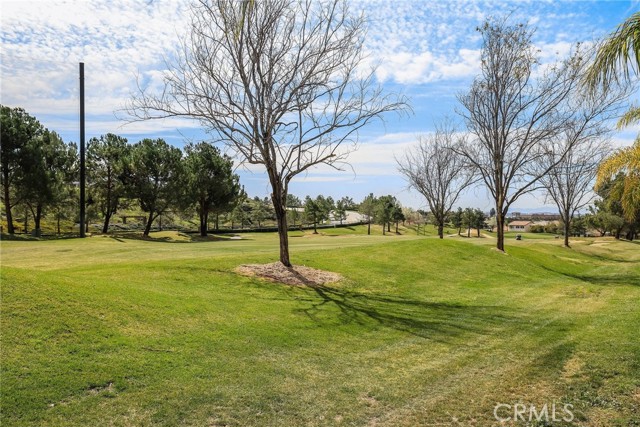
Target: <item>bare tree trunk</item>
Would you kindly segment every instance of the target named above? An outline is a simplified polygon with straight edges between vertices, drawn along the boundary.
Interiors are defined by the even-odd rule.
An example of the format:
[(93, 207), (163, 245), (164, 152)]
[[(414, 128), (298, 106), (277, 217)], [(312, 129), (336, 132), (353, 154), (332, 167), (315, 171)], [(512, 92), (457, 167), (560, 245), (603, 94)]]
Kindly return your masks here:
[(569, 246), (569, 235), (571, 228), (571, 227), (569, 224), (565, 223), (564, 226), (564, 246), (565, 248), (569, 248), (572, 246)]
[[(620, 239), (622, 231), (622, 228), (617, 228), (615, 232), (615, 237), (618, 241)], [(606, 235), (606, 232), (605, 233)]]
[(202, 237), (206, 237), (207, 235), (207, 222), (206, 213), (204, 205), (204, 204), (203, 200), (199, 201), (199, 207), (198, 211), (199, 217), (199, 224), (200, 222), (199, 228), (200, 236)]
[(369, 215), (368, 226), (368, 230), (367, 234), (370, 235), (371, 233), (371, 219)]
[(199, 229), (200, 235), (201, 237), (205, 237), (207, 236), (207, 232), (205, 224), (204, 215), (204, 214), (201, 210), (199, 213)]
[(42, 205), (37, 203), (36, 210), (34, 217), (34, 222), (35, 228), (34, 226), (35, 235), (38, 237), (42, 236), (41, 235), (41, 225), (42, 209)]
[(105, 214), (104, 225), (103, 223), (102, 233), (108, 233), (108, 230), (111, 216), (113, 215), (109, 212)]
[(3, 184), (4, 188), (4, 201), (5, 211), (7, 222), (7, 229), (9, 234), (15, 234), (15, 227), (14, 229), (12, 214), (10, 200), (10, 194), (9, 183), (8, 172), (4, 172), (4, 180)]
[(571, 220), (570, 216), (568, 212), (564, 212), (563, 214), (564, 240), (564, 246), (568, 248), (570, 248), (569, 240), (569, 236), (571, 225)]
[(29, 213), (27, 209), (28, 208), (25, 208), (25, 212), (24, 227), (24, 232), (25, 234), (28, 233), (28, 221)]
[(57, 217), (57, 235), (59, 236), (61, 234), (60, 227), (60, 214), (58, 214)]
[(481, 229), (479, 228), (477, 228), (477, 237), (479, 238), (481, 234)]
[(215, 230), (218, 231), (219, 229), (219, 213), (216, 213), (215, 218)]
[(497, 210), (496, 217), (497, 237), (497, 241), (496, 248), (501, 251), (504, 251), (504, 230), (505, 216), (501, 210)]
[(287, 225), (286, 212), (280, 215), (276, 214), (279, 233), (280, 253), (280, 262), (287, 267), (291, 267), (291, 263), (289, 258), (288, 237), (288, 229)]
[(444, 226), (443, 222), (439, 221), (438, 226), (438, 235), (440, 239), (443, 239), (443, 232)]
[(153, 210), (151, 210), (148, 217), (143, 234), (143, 236), (148, 237), (150, 232), (153, 219)]
[(112, 172), (110, 167), (108, 165), (107, 170), (107, 189), (106, 202), (107, 210), (106, 208), (105, 218), (103, 226), (102, 233), (108, 233), (108, 228), (111, 216), (112, 206)]
[(469, 225), (467, 233), (467, 237), (470, 238), (471, 229), (471, 225), (470, 227)]
[(292, 267), (289, 257), (288, 236), (288, 231), (286, 203), (286, 190), (278, 178), (275, 173), (269, 173), (271, 183), (273, 191), (272, 195), (272, 200), (276, 217), (279, 239), (280, 261), (285, 267)]

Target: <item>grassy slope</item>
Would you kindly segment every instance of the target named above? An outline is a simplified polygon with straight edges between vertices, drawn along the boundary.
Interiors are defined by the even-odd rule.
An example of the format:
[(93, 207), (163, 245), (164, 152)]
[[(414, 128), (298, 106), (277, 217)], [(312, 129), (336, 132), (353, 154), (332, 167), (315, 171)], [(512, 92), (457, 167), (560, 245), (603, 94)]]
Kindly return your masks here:
[(572, 403), (583, 425), (636, 425), (640, 420), (640, 340), (640, 245), (591, 239), (575, 243), (573, 250), (562, 249), (555, 240), (511, 242), (508, 257), (490, 249), (490, 239), (435, 239), (407, 236), (364, 236), (360, 227), (345, 234), (291, 237), (294, 262), (343, 273), (345, 281), (320, 289), (287, 287), (235, 275), (231, 270), (240, 263), (273, 261), (276, 238), (269, 234), (254, 234), (241, 241), (224, 240), (183, 244), (162, 242), (188, 240), (179, 236), (156, 235), (157, 241), (103, 238), (33, 242), (2, 242), (2, 420), (7, 425), (407, 425), (442, 422), (446, 425), (490, 425), (496, 402), (542, 404), (555, 401)]

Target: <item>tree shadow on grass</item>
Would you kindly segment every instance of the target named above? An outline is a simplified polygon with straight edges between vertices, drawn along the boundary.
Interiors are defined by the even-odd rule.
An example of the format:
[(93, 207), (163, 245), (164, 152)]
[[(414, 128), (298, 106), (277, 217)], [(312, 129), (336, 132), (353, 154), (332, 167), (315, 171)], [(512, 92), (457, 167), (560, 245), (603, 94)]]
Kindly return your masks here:
[(578, 273), (574, 273), (552, 268), (544, 264), (540, 264), (540, 267), (553, 273), (572, 279), (590, 283), (596, 285), (625, 285), (640, 286), (640, 274), (635, 274), (632, 272), (616, 272), (615, 266), (611, 266), (610, 270), (614, 274), (600, 274)]
[(230, 237), (223, 237), (216, 235), (210, 235), (203, 237), (198, 234), (184, 233), (181, 232), (177, 234), (178, 238), (171, 236), (154, 237), (153, 235), (149, 236), (144, 236), (139, 232), (118, 232), (116, 233), (104, 234), (103, 237), (107, 237), (120, 242), (124, 242), (127, 240), (134, 240), (151, 242), (180, 244), (191, 243), (202, 243), (223, 241), (248, 240), (252, 240), (245, 237), (238, 239), (234, 239)]
[[(446, 342), (456, 337), (469, 334), (493, 334), (508, 324), (521, 321), (504, 307), (468, 305), (449, 303), (424, 301), (397, 296), (358, 293), (324, 285), (308, 286), (309, 292), (313, 293), (307, 301), (310, 306), (298, 310), (317, 323), (335, 323), (336, 320), (343, 324), (355, 323), (361, 325), (380, 326), (405, 332), (413, 335), (438, 341)], [(336, 318), (335, 307), (339, 310)]]

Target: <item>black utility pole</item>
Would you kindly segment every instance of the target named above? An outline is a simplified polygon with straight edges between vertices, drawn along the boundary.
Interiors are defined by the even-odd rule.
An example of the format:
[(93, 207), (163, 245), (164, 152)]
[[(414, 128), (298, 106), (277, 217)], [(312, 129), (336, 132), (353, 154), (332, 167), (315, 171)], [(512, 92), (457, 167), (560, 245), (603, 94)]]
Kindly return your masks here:
[(85, 116), (84, 93), (84, 63), (80, 62), (79, 64), (80, 84), (80, 237), (82, 238), (86, 237), (85, 232), (85, 152)]

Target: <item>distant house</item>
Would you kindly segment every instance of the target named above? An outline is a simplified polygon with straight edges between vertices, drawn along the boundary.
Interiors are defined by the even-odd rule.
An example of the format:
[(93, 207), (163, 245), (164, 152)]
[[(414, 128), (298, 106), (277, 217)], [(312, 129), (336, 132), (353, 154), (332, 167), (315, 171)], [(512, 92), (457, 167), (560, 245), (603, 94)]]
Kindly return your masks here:
[(513, 221), (508, 224), (508, 227), (509, 231), (515, 231), (528, 232), (530, 228), (533, 223), (534, 222), (530, 221), (516, 220), (518, 221)]

